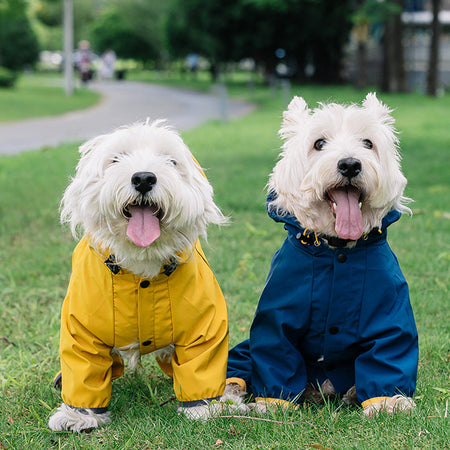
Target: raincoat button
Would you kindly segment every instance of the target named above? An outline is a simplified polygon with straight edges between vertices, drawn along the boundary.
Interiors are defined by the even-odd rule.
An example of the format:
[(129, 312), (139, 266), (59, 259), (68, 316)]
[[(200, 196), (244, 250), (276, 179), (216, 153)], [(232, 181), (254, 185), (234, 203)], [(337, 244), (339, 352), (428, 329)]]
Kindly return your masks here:
[(151, 283), (147, 280), (143, 280), (140, 284), (140, 287), (143, 288), (147, 288), (150, 284)]
[(331, 326), (329, 329), (330, 334), (334, 335), (338, 333), (339, 332), (339, 328), (335, 326)]
[(151, 344), (152, 342), (151, 340), (147, 340), (143, 342), (142, 343), (143, 346), (147, 346)]
[(340, 253), (339, 255), (338, 253), (337, 260), (341, 263), (342, 263), (346, 262), (347, 258), (347, 257), (344, 253)]

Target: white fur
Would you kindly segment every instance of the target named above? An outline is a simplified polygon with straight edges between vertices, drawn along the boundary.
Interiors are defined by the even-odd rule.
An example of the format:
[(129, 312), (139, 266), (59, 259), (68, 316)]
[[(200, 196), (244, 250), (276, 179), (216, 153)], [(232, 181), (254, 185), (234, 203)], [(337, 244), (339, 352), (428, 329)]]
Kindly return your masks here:
[[(140, 349), (140, 345), (139, 340), (128, 345), (121, 347), (114, 347), (111, 352), (112, 355), (119, 354), (122, 359), (128, 361), (128, 369), (132, 371), (136, 369), (140, 362), (141, 356)], [(170, 363), (175, 350), (174, 344), (171, 344), (161, 349), (156, 350), (153, 354), (157, 360), (163, 362)]]
[(70, 430), (75, 432), (79, 432), (83, 430), (95, 428), (108, 423), (111, 421), (110, 416), (110, 411), (102, 414), (97, 414), (88, 409), (84, 409), (82, 413), (79, 409), (75, 409), (63, 403), (49, 419), (49, 428), (55, 431), (61, 431)]
[[(209, 223), (221, 224), (227, 221), (213, 201), (213, 189), (180, 136), (161, 121), (151, 123), (147, 120), (145, 124), (136, 124), (90, 140), (80, 147), (80, 158), (75, 175), (65, 192), (61, 204), (61, 221), (69, 223), (74, 236), (81, 232), (86, 234), (91, 244), (99, 251), (107, 250), (114, 255), (119, 265), (139, 276), (151, 278), (159, 274), (162, 265), (187, 248), (191, 249), (199, 236), (206, 238), (206, 228)], [(160, 207), (164, 214), (160, 221), (161, 236), (147, 248), (137, 247), (127, 236), (128, 220), (123, 213), (124, 206), (141, 199), (141, 194), (134, 189), (131, 182), (133, 173), (146, 171), (153, 172), (157, 178), (157, 182), (145, 196), (145, 200)], [(54, 431), (67, 430), (78, 431), (97, 427), (110, 421), (109, 413), (97, 414), (88, 409), (81, 411), (62, 404), (49, 420), (49, 427)], [(139, 342), (111, 350), (128, 360), (128, 367), (134, 370), (140, 361)], [(189, 408), (180, 408), (189, 418), (205, 418), (218, 407), (200, 407), (198, 412)], [(155, 352), (155, 357), (161, 361), (170, 361), (174, 352), (173, 344)]]
[[(159, 272), (162, 264), (185, 248), (190, 248), (199, 236), (206, 237), (206, 226), (210, 223), (221, 224), (227, 221), (213, 201), (213, 189), (201, 171), (180, 136), (161, 121), (150, 124), (138, 124), (117, 130), (112, 133), (94, 138), (80, 147), (81, 158), (78, 164), (76, 174), (64, 194), (61, 205), (61, 221), (69, 223), (75, 237), (78, 229), (88, 235), (91, 244), (101, 249), (109, 249), (121, 266), (142, 277), (155, 277)], [(137, 247), (126, 235), (128, 220), (123, 214), (123, 207), (137, 199), (140, 195), (132, 186), (130, 181), (133, 174), (142, 171), (152, 171), (157, 177), (157, 183), (145, 198), (158, 205), (165, 213), (161, 221), (161, 237), (146, 248)]]
[[(405, 204), (410, 200), (403, 196), (406, 180), (401, 171), (397, 137), (391, 110), (380, 102), (374, 93), (367, 95), (361, 106), (353, 105), (345, 106), (337, 104), (320, 104), (317, 109), (310, 110), (304, 99), (295, 96), (284, 115), (283, 123), (279, 133), (284, 142), (280, 158), (270, 177), (268, 188), (276, 192), (277, 198), (270, 204), (280, 212), (286, 212), (294, 215), (302, 226), (322, 235), (336, 236), (334, 215), (323, 194), (331, 187), (340, 185), (343, 181), (343, 177), (337, 169), (337, 162), (344, 158), (351, 157), (359, 159), (362, 165), (362, 172), (352, 180), (353, 184), (366, 194), (362, 205), (363, 227), (364, 233), (370, 232), (373, 228), (381, 226), (382, 219), (390, 209), (394, 208), (402, 212), (409, 211)], [(326, 147), (321, 151), (316, 151), (313, 147), (317, 139), (326, 139)], [(373, 149), (366, 149), (363, 144), (364, 139), (370, 139), (374, 145)]]
[(225, 386), (224, 392), (219, 401), (214, 401), (210, 402), (206, 401), (202, 404), (192, 407), (179, 407), (177, 411), (183, 414), (188, 418), (203, 421), (223, 413), (238, 414), (247, 414), (251, 409), (244, 401), (245, 393), (239, 385), (232, 383)]
[(416, 407), (416, 405), (412, 398), (401, 395), (395, 395), (395, 396), (385, 399), (379, 401), (364, 408), (363, 412), (367, 417), (372, 417), (383, 411), (387, 413), (392, 414), (401, 411), (413, 411)]

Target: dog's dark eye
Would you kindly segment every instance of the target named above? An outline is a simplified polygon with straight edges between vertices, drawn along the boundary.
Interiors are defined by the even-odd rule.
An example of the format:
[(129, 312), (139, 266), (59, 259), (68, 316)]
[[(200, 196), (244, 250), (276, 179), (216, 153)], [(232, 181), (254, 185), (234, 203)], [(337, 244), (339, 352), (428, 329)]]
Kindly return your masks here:
[(373, 144), (371, 140), (367, 139), (364, 139), (362, 142), (364, 147), (367, 149), (371, 149), (373, 148)]
[(177, 165), (177, 161), (174, 159), (170, 159), (170, 161), (175, 167)]
[(111, 163), (118, 163), (119, 161), (119, 157), (115, 156), (117, 157), (112, 158)]
[(315, 141), (314, 145), (314, 149), (318, 151), (324, 150), (323, 149), (326, 143), (326, 140), (324, 139), (319, 139)]

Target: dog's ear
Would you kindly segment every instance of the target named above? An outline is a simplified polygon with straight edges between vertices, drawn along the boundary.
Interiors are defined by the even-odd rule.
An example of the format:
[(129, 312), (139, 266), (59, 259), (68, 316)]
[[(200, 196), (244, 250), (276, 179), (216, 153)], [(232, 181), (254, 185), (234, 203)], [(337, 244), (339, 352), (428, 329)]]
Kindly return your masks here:
[(372, 93), (368, 93), (365, 99), (362, 104), (365, 109), (374, 113), (383, 123), (391, 125), (395, 122), (394, 118), (391, 115), (392, 110), (386, 105), (381, 102), (377, 97), (375, 92), (370, 92)]
[[(192, 177), (190, 183), (192, 188), (196, 193), (196, 197), (203, 200), (199, 203), (198, 214), (197, 218), (200, 229), (200, 233), (206, 240), (206, 226), (209, 224), (213, 224), (220, 225), (228, 223), (229, 219), (223, 215), (221, 211), (214, 201), (213, 196), (214, 196), (213, 189), (207, 178), (203, 169), (195, 157), (189, 151), (186, 146), (187, 151), (190, 153), (189, 161), (189, 165), (194, 166), (191, 175)], [(195, 210), (195, 208), (191, 208), (191, 212)]]
[(108, 135), (104, 134), (106, 135), (102, 135), (92, 138), (84, 143), (79, 147), (79, 152), (81, 156), (84, 156), (96, 147), (100, 145), (104, 141), (105, 141), (108, 136)]
[(306, 102), (302, 97), (294, 96), (287, 109), (283, 114), (283, 119), (282, 126), (279, 132), (280, 136), (284, 139), (288, 139), (296, 134), (303, 119), (307, 116), (309, 116), (310, 111)]

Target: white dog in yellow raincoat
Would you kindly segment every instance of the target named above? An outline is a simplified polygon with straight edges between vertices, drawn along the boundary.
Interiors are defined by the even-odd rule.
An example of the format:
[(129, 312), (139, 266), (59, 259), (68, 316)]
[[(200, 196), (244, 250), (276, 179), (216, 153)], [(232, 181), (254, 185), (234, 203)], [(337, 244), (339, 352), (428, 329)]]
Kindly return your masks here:
[(208, 223), (220, 224), (227, 221), (213, 201), (213, 191), (203, 172), (178, 134), (160, 122), (130, 126), (91, 140), (80, 147), (81, 158), (75, 176), (65, 192), (62, 202), (62, 221), (70, 223), (74, 236), (80, 227), (85, 234), (73, 253), (71, 280), (62, 310), (60, 348), (61, 370), (58, 380), (62, 385), (63, 403), (51, 417), (49, 423), (50, 429), (80, 431), (110, 422), (108, 407), (111, 394), (111, 381), (124, 373), (123, 357), (129, 359), (129, 366), (136, 367), (141, 354), (155, 352), (156, 358), (163, 371), (173, 378), (174, 392), (180, 403), (179, 411), (191, 418), (207, 418), (211, 413), (211, 400), (219, 398), (224, 391), (228, 344), (228, 328), (226, 306), (222, 293), (199, 244), (198, 237), (205, 236)]

